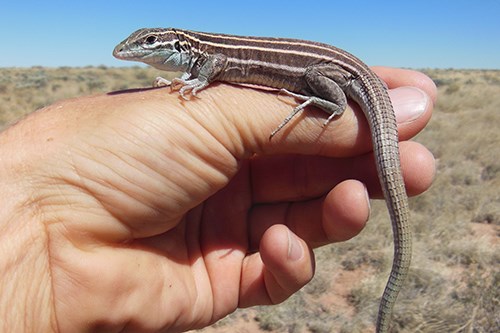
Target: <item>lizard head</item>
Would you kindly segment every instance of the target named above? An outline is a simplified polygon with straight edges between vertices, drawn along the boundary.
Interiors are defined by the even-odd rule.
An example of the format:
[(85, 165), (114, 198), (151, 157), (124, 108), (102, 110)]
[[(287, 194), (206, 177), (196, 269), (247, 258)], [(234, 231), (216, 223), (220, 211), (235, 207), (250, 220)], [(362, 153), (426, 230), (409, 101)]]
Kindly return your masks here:
[(138, 30), (133, 33), (126, 39), (116, 46), (113, 52), (113, 56), (119, 59), (125, 60), (138, 61), (142, 62), (164, 71), (181, 71), (186, 72), (190, 67), (193, 58), (189, 50), (189, 46), (186, 41), (181, 41), (175, 29), (171, 28), (147, 28)]

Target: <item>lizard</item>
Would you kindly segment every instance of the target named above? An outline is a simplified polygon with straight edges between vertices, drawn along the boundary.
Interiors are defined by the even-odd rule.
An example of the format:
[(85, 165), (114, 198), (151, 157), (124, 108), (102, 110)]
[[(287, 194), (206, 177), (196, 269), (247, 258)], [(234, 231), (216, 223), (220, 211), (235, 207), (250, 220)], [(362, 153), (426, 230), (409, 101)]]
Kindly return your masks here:
[(119, 59), (142, 62), (163, 71), (183, 73), (171, 81), (158, 77), (155, 82), (156, 86), (166, 85), (179, 92), (182, 98), (187, 100), (215, 81), (239, 84), (252, 84), (274, 88), (293, 97), (300, 102), (277, 128), (271, 133), (270, 138), (286, 125), (293, 117), (310, 105), (318, 107), (329, 115), (324, 125), (347, 109), (347, 97), (356, 102), (364, 113), (370, 129), (377, 172), (391, 220), (394, 242), (394, 254), (392, 268), (380, 302), (376, 326), (376, 333), (384, 333), (389, 331), (393, 308), (408, 273), (411, 260), (412, 245), (408, 201), (400, 164), (397, 123), (385, 83), (363, 62), (348, 52), (330, 45), (322, 43), (288, 38), (250, 37), (225, 34), (208, 33), (172, 28), (144, 28), (136, 31), (114, 48), (113, 55)]

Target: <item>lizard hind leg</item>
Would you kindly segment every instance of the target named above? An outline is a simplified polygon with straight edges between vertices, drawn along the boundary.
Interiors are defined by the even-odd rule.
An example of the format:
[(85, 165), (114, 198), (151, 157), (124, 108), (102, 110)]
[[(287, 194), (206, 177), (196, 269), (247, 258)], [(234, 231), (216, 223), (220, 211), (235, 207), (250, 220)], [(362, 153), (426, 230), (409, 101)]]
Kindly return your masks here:
[(292, 111), (280, 124), (270, 135), (270, 139), (277, 133), (287, 124), (301, 111), (308, 105), (312, 103), (313, 103), (313, 97), (304, 95), (297, 94), (289, 91), (285, 89), (281, 89), (280, 92), (281, 93), (288, 95), (295, 98), (296, 99), (303, 101), (303, 103), (302, 103), (293, 109)]
[(281, 89), (280, 92), (303, 102), (293, 109), (293, 110), (271, 134), (270, 139), (276, 134), (295, 117), (295, 116), (309, 105), (312, 105), (320, 108), (329, 114), (329, 116), (322, 126), (325, 126), (335, 117), (341, 114), (345, 110), (347, 103), (345, 95), (339, 86), (333, 81), (329, 80), (330, 89), (335, 90), (335, 93), (340, 95), (339, 102), (334, 102), (318, 96), (314, 96), (304, 95), (292, 92), (285, 89)]

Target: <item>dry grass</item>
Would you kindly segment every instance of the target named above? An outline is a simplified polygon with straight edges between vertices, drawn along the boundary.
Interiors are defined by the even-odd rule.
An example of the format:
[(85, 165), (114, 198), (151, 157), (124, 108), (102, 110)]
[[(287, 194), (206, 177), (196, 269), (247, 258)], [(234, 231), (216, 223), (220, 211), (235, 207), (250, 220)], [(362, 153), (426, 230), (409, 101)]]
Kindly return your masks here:
[(137, 67), (131, 68), (109, 68), (102, 66), (100, 67), (74, 68), (65, 67), (53, 68), (34, 67), (30, 68), (0, 68), (0, 130), (8, 124), (25, 114), (50, 104), (57, 100), (73, 97), (124, 89), (134, 87), (140, 87), (151, 86), (154, 79), (160, 73), (154, 69)]
[[(427, 74), (435, 80), (439, 89), (439, 98), (431, 124), (416, 139), (430, 148), (437, 158), (438, 174), (433, 187), (426, 193), (411, 200), (413, 227), (415, 235), (414, 258), (408, 282), (398, 301), (395, 311), (394, 332), (498, 332), (500, 327), (500, 252), (498, 246), (500, 225), (500, 71), (427, 70)], [(317, 249), (317, 275), (308, 286), (279, 306), (240, 310), (203, 332), (251, 332), (256, 330), (270, 332), (372, 332), (379, 300), (391, 263), (392, 242), (388, 217), (383, 202), (374, 202), (371, 221), (361, 235), (350, 241)], [(151, 69), (138, 68), (62, 68), (0, 69), (0, 129), (24, 114), (63, 98), (128, 88), (149, 86), (157, 72)]]

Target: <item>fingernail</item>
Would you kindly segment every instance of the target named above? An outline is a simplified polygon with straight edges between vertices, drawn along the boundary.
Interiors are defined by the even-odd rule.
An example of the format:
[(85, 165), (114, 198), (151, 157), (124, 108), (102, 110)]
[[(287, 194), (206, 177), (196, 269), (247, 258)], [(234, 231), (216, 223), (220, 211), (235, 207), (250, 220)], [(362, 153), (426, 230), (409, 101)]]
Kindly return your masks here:
[(390, 93), (391, 98), (395, 111), (398, 124), (399, 123), (411, 122), (419, 117), (424, 113), (427, 108), (429, 102), (429, 98), (425, 92), (415, 87), (402, 87), (391, 90)]
[(297, 236), (290, 231), (288, 231), (288, 258), (292, 261), (296, 261), (302, 258), (303, 254), (303, 249), (302, 245)]

